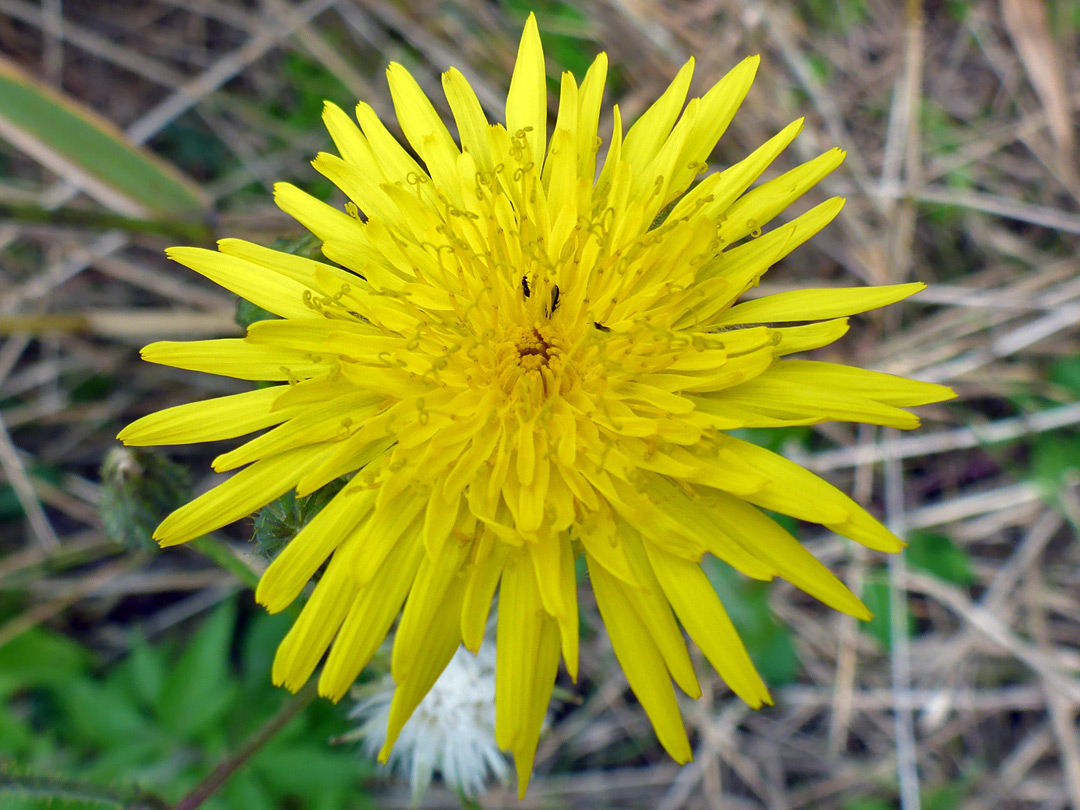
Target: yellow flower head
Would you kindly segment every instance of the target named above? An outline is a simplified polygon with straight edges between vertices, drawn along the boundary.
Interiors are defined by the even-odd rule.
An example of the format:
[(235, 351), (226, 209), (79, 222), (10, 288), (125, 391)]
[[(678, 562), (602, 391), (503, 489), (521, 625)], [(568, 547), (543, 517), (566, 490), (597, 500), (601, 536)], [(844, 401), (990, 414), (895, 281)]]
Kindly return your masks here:
[(733, 691), (755, 708), (770, 698), (699, 562), (709, 552), (756, 580), (780, 576), (837, 610), (868, 619), (862, 603), (759, 507), (817, 523), (873, 549), (896, 552), (903, 544), (847, 496), (785, 458), (723, 432), (736, 428), (806, 425), (835, 419), (912, 429), (918, 419), (901, 408), (950, 398), (947, 388), (835, 364), (783, 358), (831, 343), (847, 332), (847, 316), (904, 299), (923, 285), (797, 291), (734, 303), (767, 269), (835, 218), (843, 202), (832, 198), (780, 227), (762, 228), (844, 159), (837, 148), (747, 191), (802, 127), (797, 120), (739, 163), (710, 175), (705, 162), (750, 87), (759, 59), (746, 59), (701, 97), (685, 102), (693, 61), (625, 134), (617, 105), (612, 138), (597, 176), (598, 123), (608, 61), (601, 53), (580, 85), (564, 72), (554, 132), (548, 137), (546, 74), (536, 22), (528, 18), (506, 101), (505, 125), (489, 123), (463, 74), (451, 69), (441, 77), (461, 147), (408, 71), (394, 63), (387, 76), (400, 127), (423, 166), (395, 140), (366, 103), (355, 109), (359, 126), (329, 103), (323, 117), (340, 155), (319, 154), (313, 165), (352, 200), (343, 212), (282, 183), (276, 202), (317, 236), (333, 265), (226, 238), (216, 251), (175, 247), (170, 257), (281, 318), (252, 324), (244, 339), (152, 343), (142, 354), (150, 362), (278, 385), (165, 410), (136, 421), (119, 435), (129, 445), (214, 441), (273, 428), (214, 460), (216, 471), (243, 470), (166, 518), (154, 536), (163, 545), (179, 544), (242, 518), (291, 489), (305, 495), (344, 475), (349, 482), (268, 566), (255, 597), (273, 613), (289, 605), (324, 564), (330, 561), (274, 660), (273, 680), (296, 691), (324, 658), (319, 691), (335, 701), (345, 694), (399, 616), (391, 661), (396, 685), (384, 758), (406, 720), (462, 643), (477, 650), (497, 591), (497, 741), (514, 755), (524, 792), (560, 658), (573, 678), (579, 661), (575, 558), (582, 555), (617, 657), (666, 750), (681, 763), (692, 757), (671, 681), (695, 699), (701, 693), (681, 631), (685, 629)]

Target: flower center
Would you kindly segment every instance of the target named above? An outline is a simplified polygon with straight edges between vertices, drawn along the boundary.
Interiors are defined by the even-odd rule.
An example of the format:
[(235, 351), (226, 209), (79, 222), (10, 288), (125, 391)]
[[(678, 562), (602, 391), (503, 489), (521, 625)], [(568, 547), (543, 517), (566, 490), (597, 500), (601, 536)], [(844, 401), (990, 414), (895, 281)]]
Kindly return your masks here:
[(565, 346), (562, 338), (547, 324), (532, 326), (517, 326), (510, 332), (498, 351), (497, 379), (503, 390), (509, 395), (538, 404), (549, 396), (559, 393), (565, 380), (564, 367)]
[(543, 367), (547, 366), (552, 356), (553, 343), (548, 340), (555, 340), (550, 334), (550, 330), (534, 327), (530, 330), (521, 330), (520, 334), (515, 337), (515, 347), (518, 357), (518, 365), (526, 372), (538, 371)]

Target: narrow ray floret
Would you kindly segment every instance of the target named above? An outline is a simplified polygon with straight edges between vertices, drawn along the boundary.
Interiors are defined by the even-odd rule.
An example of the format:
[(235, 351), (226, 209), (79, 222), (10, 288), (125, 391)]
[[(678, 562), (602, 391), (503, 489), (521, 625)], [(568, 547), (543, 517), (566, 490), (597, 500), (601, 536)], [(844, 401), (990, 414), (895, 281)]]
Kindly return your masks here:
[(166, 518), (154, 535), (163, 546), (181, 543), (238, 520), (292, 489), (304, 496), (345, 475), (345, 486), (269, 565), (255, 595), (272, 613), (283, 609), (322, 573), (273, 662), (273, 681), (295, 691), (321, 666), (319, 691), (336, 701), (345, 694), (396, 621), (391, 670), (396, 685), (382, 757), (461, 643), (477, 651), (497, 593), (496, 739), (514, 755), (523, 793), (560, 661), (574, 678), (578, 663), (576, 558), (582, 556), (617, 658), (665, 749), (680, 763), (692, 756), (672, 683), (695, 699), (701, 693), (682, 633), (687, 633), (734, 692), (755, 708), (770, 698), (699, 562), (708, 552), (757, 580), (779, 576), (841, 612), (868, 619), (862, 603), (762, 509), (814, 522), (877, 551), (898, 551), (902, 543), (850, 498), (794, 463), (726, 432), (738, 428), (807, 425), (836, 420), (913, 429), (919, 420), (903, 408), (951, 398), (945, 387), (791, 355), (828, 345), (846, 334), (848, 316), (907, 298), (923, 285), (804, 290), (737, 302), (767, 270), (835, 218), (844, 201), (833, 198), (774, 228), (769, 223), (843, 161), (838, 148), (750, 188), (800, 131), (795, 120), (742, 161), (711, 174), (706, 162), (751, 85), (759, 59), (746, 58), (702, 96), (686, 102), (693, 60), (625, 134), (617, 104), (603, 160), (598, 128), (608, 60), (600, 53), (580, 84), (564, 72), (553, 131), (549, 132), (545, 66), (535, 19), (528, 18), (500, 124), (491, 124), (463, 74), (451, 68), (441, 79), (459, 137), (455, 139), (413, 77), (396, 63), (388, 69), (389, 88), (408, 152), (364, 102), (353, 119), (329, 102), (323, 117), (339, 154), (320, 154), (312, 164), (350, 199), (342, 211), (283, 183), (276, 188), (277, 203), (321, 240), (325, 263), (226, 238), (215, 251), (174, 247), (168, 256), (279, 317), (253, 324), (242, 339), (154, 343), (142, 351), (149, 362), (278, 385), (156, 412), (127, 427), (119, 437), (132, 445), (198, 443), (265, 431), (214, 460), (214, 470), (236, 474)]

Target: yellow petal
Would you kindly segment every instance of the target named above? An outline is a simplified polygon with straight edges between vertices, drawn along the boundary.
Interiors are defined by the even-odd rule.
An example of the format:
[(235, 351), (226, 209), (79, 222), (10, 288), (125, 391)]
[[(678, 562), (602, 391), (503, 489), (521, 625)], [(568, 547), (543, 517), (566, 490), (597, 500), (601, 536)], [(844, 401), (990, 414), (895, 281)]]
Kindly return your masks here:
[(774, 348), (774, 354), (778, 357), (816, 349), (831, 344), (845, 335), (849, 329), (847, 317), (843, 317), (825, 321), (798, 326), (779, 328), (771, 331), (772, 335), (778, 336), (779, 341)]
[(385, 178), (390, 182), (408, 182), (412, 185), (418, 184), (424, 191), (427, 199), (433, 199), (429, 186), (427, 174), (400, 144), (388, 130), (370, 105), (360, 101), (356, 108), (357, 119)]
[(845, 153), (837, 147), (761, 185), (739, 198), (726, 210), (724, 222), (720, 229), (721, 238), (726, 242), (732, 243), (761, 228), (835, 169), (844, 161)]
[(419, 535), (423, 520), (421, 513), (426, 503), (424, 498), (415, 495), (409, 498), (404, 498), (392, 508), (378, 508), (359, 528), (356, 535), (365, 552), (356, 562), (353, 575), (361, 585), (366, 585), (374, 576), (381, 567), (394, 545), (415, 534)]
[(718, 673), (737, 695), (753, 708), (758, 708), (764, 703), (772, 703), (767, 688), (759, 676), (723, 606), (700, 566), (669, 554), (647, 541), (645, 547), (653, 569), (678, 618)]
[[(716, 497), (712, 492), (706, 497), (696, 493), (692, 495), (659, 475), (649, 479), (649, 486), (656, 496), (658, 507), (672, 519), (678, 521), (684, 530), (700, 540), (708, 552), (721, 559), (748, 577), (765, 581), (771, 580), (777, 573), (777, 569), (752, 551), (727, 536), (719, 519)], [(653, 536), (651, 540), (662, 546), (666, 544), (660, 536)], [(635, 570), (641, 571), (640, 563)]]
[(893, 552), (900, 550), (905, 544), (845, 494), (809, 471), (779, 455), (752, 443), (722, 433), (723, 442), (728, 450), (725, 467), (736, 465), (749, 467), (763, 476), (763, 486), (754, 492), (740, 495), (744, 500), (767, 509), (823, 525), (833, 531), (875, 550)]
[(374, 507), (375, 492), (349, 484), (340, 492), (305, 526), (292, 539), (270, 564), (260, 579), (254, 598), (271, 613), (278, 613), (294, 600), (330, 555), (356, 527)]
[(216, 472), (224, 472), (266, 457), (296, 448), (326, 442), (340, 441), (362, 425), (364, 421), (376, 413), (382, 402), (382, 398), (365, 392), (346, 395), (308, 408), (287, 422), (214, 459), (211, 466)]
[(325, 203), (289, 183), (277, 183), (274, 187), (274, 197), (278, 207), (295, 219), (324, 242), (333, 239), (344, 240), (363, 239), (363, 224), (348, 214)]
[(701, 105), (692, 130), (682, 148), (675, 174), (671, 177), (668, 188), (672, 192), (680, 192), (685, 189), (700, 168), (694, 165), (706, 161), (727, 128), (744, 99), (754, 80), (761, 58), (755, 55), (745, 59), (715, 84), (701, 99)]
[(745, 427), (775, 427), (818, 424), (829, 421), (845, 421), (907, 429), (918, 427), (920, 421), (914, 414), (850, 392), (829, 387), (824, 383), (789, 380), (789, 375), (773, 374), (771, 369), (784, 364), (778, 363), (761, 375), (740, 385), (717, 392), (707, 399), (698, 400), (698, 412), (712, 416), (711, 425), (719, 430), (730, 430)]
[(473, 156), (478, 168), (483, 171), (489, 171), (495, 166), (491, 154), (488, 132), (490, 126), (479, 100), (465, 77), (455, 68), (451, 68), (441, 76), (443, 89), (457, 125), (462, 148)]
[(562, 655), (568, 673), (572, 681), (577, 682), (579, 658), (579, 627), (580, 621), (577, 598), (577, 587), (575, 561), (576, 554), (567, 537), (559, 537), (561, 588), (566, 603), (563, 615), (557, 617)]
[(275, 409), (275, 402), (289, 386), (271, 386), (228, 396), (180, 405), (149, 414), (128, 425), (118, 435), (118, 439), (130, 446), (169, 445), (214, 441), (233, 438), (283, 422), (298, 412), (297, 407)]
[[(801, 118), (792, 122), (745, 158), (722, 172), (708, 176), (683, 198), (673, 209), (669, 217), (673, 221), (694, 213), (711, 221), (720, 217), (729, 207), (765, 170), (792, 141), (801, 130), (804, 122)], [(728, 244), (735, 240), (727, 239)]]
[[(772, 264), (784, 258), (831, 222), (843, 208), (844, 202), (843, 198), (833, 198), (818, 205), (786, 224), (749, 243), (725, 252), (717, 263), (714, 271), (726, 279), (737, 294), (755, 285)], [(729, 253), (734, 256), (759, 242), (766, 243), (771, 242), (776, 246), (768, 252), (768, 263), (759, 263), (756, 267), (745, 261), (736, 268), (727, 266), (722, 259)], [(725, 306), (731, 301), (725, 301)]]
[(626, 134), (622, 149), (622, 159), (630, 163), (635, 172), (643, 172), (659, 151), (661, 146), (668, 136), (684, 104), (694, 68), (694, 60), (692, 56), (682, 67), (663, 94), (650, 106), (630, 128)]
[[(391, 221), (397, 218), (397, 211), (387, 194), (387, 184), (379, 182), (379, 170), (350, 163), (332, 154), (320, 152), (312, 162), (313, 168), (334, 184), (368, 216)], [(339, 245), (343, 243), (353, 245), (356, 254), (377, 257), (378, 253), (371, 246), (367, 236), (368, 228), (358, 220), (349, 217), (351, 224), (347, 227), (328, 229), (323, 225), (323, 232), (315, 231), (325, 243)], [(367, 261), (358, 262), (354, 259), (348, 263), (332, 258), (360, 273), (367, 280), (378, 287), (378, 279), (370, 278)], [(322, 253), (332, 259), (324, 244)]]
[(626, 547), (616, 533), (620, 530), (630, 530), (625, 524), (611, 515), (605, 502), (602, 509), (587, 513), (575, 527), (575, 536), (582, 544), (592, 563), (600, 565), (613, 576), (634, 588), (645, 588), (634, 572), (627, 557)]
[(692, 753), (676, 700), (669, 673), (649, 627), (638, 617), (621, 583), (608, 575), (605, 568), (587, 557), (597, 603), (616, 656), (630, 685), (650, 720), (662, 746), (680, 765), (692, 760)]
[[(554, 134), (548, 146), (548, 152), (543, 169), (542, 178), (548, 193), (548, 199), (560, 205), (573, 206), (574, 200), (573, 189), (576, 183), (578, 162), (575, 144), (578, 108), (578, 87), (572, 74), (567, 70), (562, 76), (559, 107)], [(558, 178), (553, 184), (552, 177)]]
[(344, 160), (367, 171), (376, 173), (373, 179), (376, 183), (385, 181), (368, 141), (350, 117), (340, 107), (329, 101), (324, 101), (323, 121), (341, 156)]
[(554, 683), (559, 655), (559, 636), (555, 621), (544, 613), (529, 561), (523, 553), (510, 556), (504, 569), (500, 589), (496, 655), (496, 741), (501, 748), (512, 750), (518, 775), (519, 797), (523, 797), (527, 787), (537, 744)]
[(298, 618), (278, 648), (272, 668), (272, 683), (296, 692), (306, 683), (336, 634), (356, 596), (358, 588), (351, 579), (343, 550), (338, 550), (334, 554), (323, 576), (318, 583)]
[(411, 74), (399, 63), (391, 63), (386, 71), (394, 106), (402, 131), (409, 143), (425, 163), (436, 183), (445, 188), (449, 186), (453, 178), (452, 173), (434, 171), (435, 166), (455, 165), (459, 151), (455, 142), (430, 101)]
[(869, 620), (871, 615), (863, 603), (789, 533), (754, 507), (735, 497), (717, 494), (714, 502), (716, 519), (724, 534), (742, 545), (746, 550), (767, 560), (779, 574), (800, 589), (833, 608), (863, 620)]
[(741, 303), (731, 308), (716, 321), (716, 325), (734, 325), (746, 323), (807, 321), (848, 316), (890, 305), (906, 298), (925, 288), (923, 283), (904, 284), (857, 288), (829, 288), (798, 290), (776, 294)]
[(141, 352), (142, 360), (177, 368), (249, 380), (292, 381), (313, 376), (329, 368), (329, 359), (305, 352), (255, 345), (242, 339), (217, 339), (186, 342), (160, 341), (144, 347)]
[(468, 551), (467, 544), (447, 542), (438, 558), (424, 557), (420, 564), (395, 635), (391, 671), (397, 686), (391, 706), (386, 741), (379, 755), (380, 761), (385, 762), (391, 748), (404, 724), (454, 655), (460, 643), (460, 611), (466, 583), (461, 569)]
[(252, 514), (255, 510), (274, 500), (295, 486), (297, 480), (312, 463), (312, 448), (303, 448), (262, 460), (239, 472), (224, 482), (171, 513), (154, 531), (154, 538), (162, 546), (176, 545), (210, 532)]
[(461, 634), (464, 645), (474, 653), (478, 652), (484, 639), (485, 627), (496, 588), (501, 577), (509, 549), (507, 545), (498, 541), (493, 533), (484, 529), (474, 542), (473, 556), (466, 572), (468, 579), (461, 612)]
[(310, 294), (310, 289), (290, 277), (237, 257), (206, 249), (191, 247), (174, 247), (166, 250), (166, 256), (182, 265), (191, 269), (257, 306), (282, 317), (303, 319), (319, 317), (317, 313), (303, 302), (305, 293)]
[(546, 72), (542, 47), (534, 13), (530, 13), (523, 31), (506, 101), (506, 128), (510, 135), (514, 135), (519, 131), (525, 131), (530, 157), (538, 171), (541, 167), (546, 147), (547, 102), (546, 85)]
[(608, 59), (606, 53), (600, 52), (588, 70), (578, 92), (579, 105), (576, 132), (576, 149), (578, 157), (578, 176), (592, 180), (595, 176), (598, 142), (597, 131), (608, 67)]
[[(619, 105), (615, 104), (612, 111), (613, 117), (613, 132), (599, 177), (596, 183), (596, 187), (601, 196), (614, 197), (613, 189), (619, 167), (622, 163), (621, 155), (623, 140), (621, 114)], [(625, 173), (629, 178), (629, 170)]]
[(416, 575), (423, 553), (423, 547), (418, 538), (414, 536), (395, 544), (386, 561), (369, 583), (361, 589), (352, 604), (335, 640), (319, 678), (319, 693), (336, 702), (346, 694), (385, 638), (398, 614)]
[(242, 239), (228, 238), (219, 240), (218, 248), (221, 253), (244, 259), (289, 277), (311, 289), (319, 289), (316, 279), (317, 272), (330, 274), (342, 283), (363, 286), (365, 282), (360, 277), (329, 264), (305, 257), (268, 248)]
[(648, 629), (652, 639), (674, 681), (690, 697), (696, 699), (701, 696), (701, 690), (683, 636), (668, 602), (647, 558), (640, 535), (632, 529), (621, 533), (628, 557), (633, 567), (638, 581), (642, 583), (641, 588), (630, 588), (620, 585), (621, 592), (637, 614), (643, 626)]
[(865, 397), (888, 405), (905, 406), (915, 406), (944, 401), (956, 397), (955, 392), (949, 387), (841, 364), (804, 360), (786, 360), (773, 366), (773, 378), (793, 382), (803, 382), (856, 396)]

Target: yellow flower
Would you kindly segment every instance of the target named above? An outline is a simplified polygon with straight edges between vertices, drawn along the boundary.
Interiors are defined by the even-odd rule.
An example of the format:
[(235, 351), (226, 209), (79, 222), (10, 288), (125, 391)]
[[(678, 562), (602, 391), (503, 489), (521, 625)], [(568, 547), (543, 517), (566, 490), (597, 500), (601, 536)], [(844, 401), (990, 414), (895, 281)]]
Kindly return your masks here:
[(837, 610), (869, 619), (863, 603), (758, 507), (820, 524), (875, 550), (898, 551), (902, 543), (847, 496), (793, 463), (724, 431), (842, 420), (913, 429), (919, 420), (900, 408), (951, 398), (944, 387), (829, 363), (784, 357), (831, 343), (847, 332), (847, 316), (902, 300), (923, 286), (805, 290), (734, 303), (767, 269), (835, 218), (844, 201), (832, 198), (780, 227), (761, 229), (844, 159), (838, 148), (747, 191), (802, 127), (796, 120), (738, 164), (706, 176), (708, 157), (750, 87), (759, 59), (747, 58), (704, 95), (684, 105), (694, 62), (685, 65), (665, 92), (625, 134), (616, 105), (613, 136), (597, 177), (598, 123), (608, 60), (601, 53), (580, 85), (564, 72), (554, 133), (548, 138), (546, 75), (537, 24), (528, 18), (506, 101), (506, 126), (489, 123), (465, 77), (453, 68), (441, 77), (462, 148), (410, 74), (397, 63), (387, 73), (400, 128), (423, 166), (395, 140), (366, 103), (355, 109), (360, 126), (329, 102), (323, 117), (341, 157), (320, 153), (313, 165), (352, 200), (343, 212), (283, 183), (276, 188), (277, 203), (321, 239), (330, 265), (233, 239), (221, 240), (218, 251), (174, 247), (168, 256), (278, 316), (252, 325), (244, 339), (152, 343), (143, 359), (179, 368), (283, 384), (164, 410), (138, 420), (119, 435), (129, 445), (215, 441), (273, 428), (214, 460), (215, 471), (243, 470), (167, 517), (154, 535), (163, 546), (181, 543), (240, 519), (293, 488), (301, 496), (349, 474), (346, 486), (267, 568), (255, 597), (272, 612), (281, 611), (327, 565), (274, 661), (273, 681), (296, 691), (329, 651), (318, 680), (321, 693), (337, 701), (346, 693), (400, 614), (392, 655), (393, 699), (384, 759), (406, 720), (462, 643), (477, 650), (497, 590), (497, 742), (514, 754), (523, 793), (560, 658), (573, 678), (579, 665), (575, 558), (582, 555), (618, 660), (665, 748), (680, 763), (692, 757), (671, 681), (695, 699), (700, 693), (680, 624), (735, 693), (756, 708), (770, 697), (699, 563), (710, 552), (756, 580), (782, 577)]

